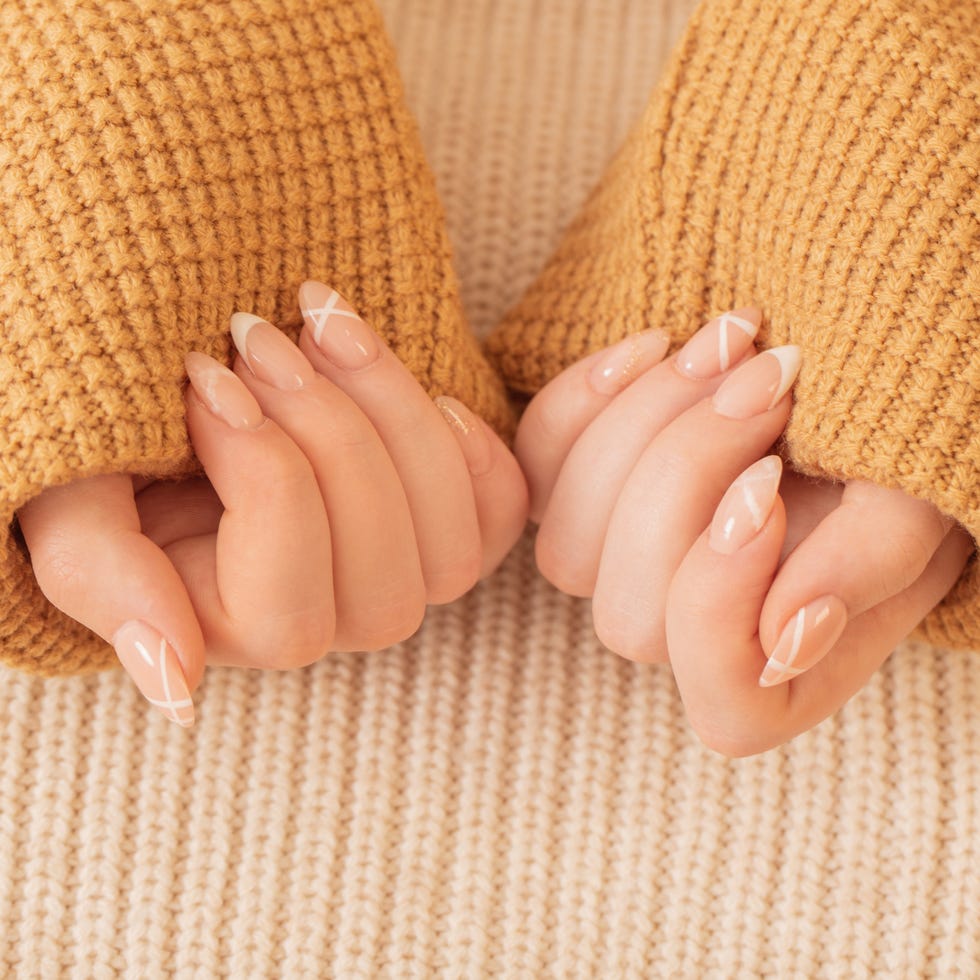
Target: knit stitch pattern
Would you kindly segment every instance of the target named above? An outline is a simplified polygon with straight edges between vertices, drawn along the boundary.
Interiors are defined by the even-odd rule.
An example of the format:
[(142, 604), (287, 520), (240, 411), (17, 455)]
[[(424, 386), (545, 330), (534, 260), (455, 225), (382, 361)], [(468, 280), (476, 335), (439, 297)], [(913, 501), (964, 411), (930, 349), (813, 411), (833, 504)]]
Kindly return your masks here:
[[(418, 635), (386, 652), (334, 654), (301, 671), (208, 668), (196, 694), (197, 722), (184, 731), (149, 706), (123, 671), (47, 680), (0, 667), (0, 977), (17, 980), (761, 980), (977, 980), (980, 970), (980, 675), (973, 656), (905, 642), (842, 710), (814, 730), (760, 757), (730, 761), (705, 750), (691, 733), (668, 666), (634, 664), (604, 651), (594, 636), (589, 602), (560, 594), (539, 575), (528, 534), (498, 572), (456, 603), (430, 609)], [(640, 110), (682, 25), (685, 0), (383, 0), (383, 7), (444, 205), (470, 318), (481, 327), (492, 325), (537, 273)]]
[(235, 310), (255, 311), (296, 339), (302, 323), (295, 290), (305, 278), (321, 279), (340, 291), (385, 338), (431, 394), (454, 394), (505, 434), (513, 425), (503, 388), (465, 324), (441, 210), (379, 13), (367, 0), (325, 3), (314, 0), (3, 0), (0, 11), (0, 479), (0, 660), (43, 674), (69, 673), (115, 662), (111, 646), (55, 609), (39, 591), (12, 517), (18, 508), (47, 487), (114, 471), (174, 479), (201, 472), (187, 438), (182, 393), (184, 352), (199, 349), (230, 365), (233, 353), (227, 320)]
[[(978, 348), (980, 281), (980, 8), (973, 0), (938, 3), (916, 0), (706, 0), (697, 10), (640, 120), (539, 277), (488, 340), (488, 350), (512, 388), (529, 393), (589, 352), (651, 325), (668, 328), (678, 346), (715, 313), (754, 302), (766, 312), (759, 345), (799, 344), (804, 356), (782, 452), (804, 474), (838, 480), (863, 479), (928, 500), (980, 538), (980, 358)], [(940, 645), (980, 647), (980, 566), (972, 559), (954, 589), (919, 627), (918, 635)]]

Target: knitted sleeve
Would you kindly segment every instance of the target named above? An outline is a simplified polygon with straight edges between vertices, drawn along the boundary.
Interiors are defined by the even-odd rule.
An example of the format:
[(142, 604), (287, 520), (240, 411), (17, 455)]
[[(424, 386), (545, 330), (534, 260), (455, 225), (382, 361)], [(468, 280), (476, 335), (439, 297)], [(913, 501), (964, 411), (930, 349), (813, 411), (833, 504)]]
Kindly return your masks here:
[[(805, 352), (784, 449), (798, 471), (825, 479), (865, 479), (928, 500), (980, 537), (980, 71), (980, 3), (964, 0), (703, 0), (640, 120), (541, 275), (488, 341), (488, 350), (512, 388), (530, 393), (582, 355), (652, 324), (671, 329), (677, 346), (715, 312), (753, 302), (766, 312), (762, 345), (799, 344)], [(918, 628), (919, 636), (938, 645), (980, 648), (980, 569), (972, 558), (955, 588)]]
[(193, 348), (232, 363), (228, 317), (236, 310), (255, 311), (297, 337), (301, 323), (296, 287), (308, 277), (335, 285), (385, 337), (430, 393), (453, 393), (504, 433), (512, 424), (503, 388), (464, 325), (442, 214), (414, 123), (406, 110), (391, 48), (372, 0), (1, 0), (0, 22), (0, 661), (46, 675), (78, 672), (114, 663), (112, 647), (50, 605), (37, 588), (15, 516), (19, 507), (47, 487), (114, 471), (174, 479), (201, 472), (188, 441), (182, 396), (184, 352)]

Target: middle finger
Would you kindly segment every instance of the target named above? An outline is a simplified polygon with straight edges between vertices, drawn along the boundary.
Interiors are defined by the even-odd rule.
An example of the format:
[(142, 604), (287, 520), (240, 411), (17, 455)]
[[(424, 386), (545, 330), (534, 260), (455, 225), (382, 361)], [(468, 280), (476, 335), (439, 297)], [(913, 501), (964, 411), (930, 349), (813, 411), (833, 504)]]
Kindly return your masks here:
[(370, 650), (383, 648), (410, 636), (419, 625), (425, 608), (425, 592), (409, 508), (398, 474), (374, 427), (350, 398), (315, 371), (301, 351), (275, 326), (250, 314), (236, 313), (232, 318), (232, 334), (241, 356), (235, 359), (234, 371), (256, 398), (265, 413), (289, 434), (313, 467), (331, 529), (334, 591), (338, 619), (332, 650)]

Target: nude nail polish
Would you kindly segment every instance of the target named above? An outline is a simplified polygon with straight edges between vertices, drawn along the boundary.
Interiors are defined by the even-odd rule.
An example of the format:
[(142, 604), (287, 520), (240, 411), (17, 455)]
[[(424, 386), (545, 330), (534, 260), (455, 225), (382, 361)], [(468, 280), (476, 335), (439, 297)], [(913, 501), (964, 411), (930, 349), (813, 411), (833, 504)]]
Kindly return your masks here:
[(437, 396), (434, 400), (456, 436), (471, 474), (478, 476), (488, 472), (492, 464), (492, 453), (490, 443), (478, 420), (468, 408), (456, 399), (446, 396)]
[(670, 345), (670, 338), (665, 332), (655, 329), (634, 334), (613, 345), (605, 351), (588, 373), (589, 384), (598, 393), (604, 395), (614, 395), (625, 388), (642, 373), (663, 359)]
[(297, 390), (312, 381), (315, 376), (315, 371), (305, 356), (283, 333), (270, 323), (250, 313), (236, 312), (231, 316), (230, 329), (234, 343), (249, 369), (255, 377), (281, 390)]
[(714, 409), (720, 415), (735, 419), (745, 419), (772, 409), (786, 393), (795, 381), (801, 365), (801, 351), (797, 345), (787, 345), (767, 350), (744, 363), (725, 380), (713, 396)]
[(232, 371), (209, 356), (197, 351), (190, 351), (185, 356), (185, 365), (191, 385), (195, 393), (214, 415), (233, 428), (240, 429), (255, 429), (264, 423), (264, 416), (258, 403), (243, 383)]
[(777, 685), (800, 675), (815, 665), (833, 648), (847, 624), (847, 607), (837, 596), (827, 595), (813, 601), (799, 610), (786, 625), (759, 679), (759, 685), (765, 687)]
[(185, 728), (194, 725), (194, 709), (188, 686), (176, 652), (157, 630), (140, 620), (131, 620), (122, 625), (112, 637), (112, 644), (122, 664), (146, 699), (171, 720)]
[(299, 300), (305, 323), (318, 347), (327, 359), (343, 370), (354, 371), (364, 368), (377, 360), (381, 353), (381, 347), (375, 334), (342, 297), (334, 290), (320, 282), (308, 280), (299, 287)]
[(782, 472), (782, 461), (779, 456), (770, 455), (754, 463), (740, 474), (725, 493), (716, 510), (709, 533), (709, 545), (716, 552), (727, 555), (733, 554), (755, 537), (765, 524), (771, 513), (777, 494)]
[(761, 310), (750, 307), (727, 312), (710, 321), (693, 335), (676, 355), (675, 364), (679, 372), (693, 379), (707, 379), (727, 371), (732, 364), (737, 362), (749, 348), (758, 332), (761, 322)]

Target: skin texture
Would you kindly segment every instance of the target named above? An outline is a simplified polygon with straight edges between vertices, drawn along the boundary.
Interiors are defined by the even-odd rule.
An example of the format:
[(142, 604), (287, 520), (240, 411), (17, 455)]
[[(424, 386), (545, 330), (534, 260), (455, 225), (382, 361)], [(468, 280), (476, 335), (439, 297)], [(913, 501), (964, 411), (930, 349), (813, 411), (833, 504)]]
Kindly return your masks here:
[[(515, 458), (486, 424), (470, 415), (466, 427), (451, 423), (376, 334), (378, 357), (356, 370), (347, 370), (328, 360), (315, 343), (307, 321), (298, 348), (275, 331), (304, 364), (302, 387), (286, 391), (257, 377), (239, 354), (232, 372), (212, 362), (236, 401), (261, 421), (255, 428), (236, 428), (216, 416), (190, 385), (186, 393), (188, 430), (207, 477), (169, 483), (121, 474), (93, 478), (46, 491), (18, 512), (38, 582), (50, 602), (109, 641), (124, 622), (139, 618), (155, 627), (174, 646), (191, 692), (200, 681), (205, 663), (276, 669), (304, 666), (335, 650), (377, 650), (407, 638), (418, 629), (427, 604), (451, 602), (491, 572), (510, 550), (526, 524), (528, 490)], [(480, 464), (474, 474), (468, 464), (475, 443)], [(198, 365), (212, 360), (196, 354)]]
[[(779, 494), (759, 531), (731, 556), (711, 549), (708, 528), (725, 491), (744, 470), (768, 453), (790, 417), (791, 393), (746, 419), (719, 414), (712, 397), (729, 377), (762, 358), (747, 339), (723, 371), (692, 378), (665, 356), (669, 338), (650, 331), (614, 357), (615, 371), (601, 370), (607, 352), (598, 352), (566, 370), (530, 402), (517, 433), (514, 458), (485, 424), (453, 405), (446, 417), (377, 337), (379, 356), (352, 370), (325, 357), (307, 323), (289, 358), (301, 357), (302, 387), (284, 391), (239, 356), (222, 384), (236, 385), (236, 404), (258, 424), (238, 429), (217, 418), (190, 386), (187, 392), (188, 429), (207, 477), (172, 484), (120, 473), (47, 490), (19, 513), (39, 584), (52, 603), (109, 640), (124, 621), (141, 618), (163, 633), (177, 652), (190, 691), (198, 685), (206, 663), (282, 669), (309, 664), (331, 650), (380, 650), (414, 633), (428, 604), (452, 601), (497, 567), (519, 536), (529, 513), (540, 524), (535, 552), (541, 573), (562, 591), (591, 598), (597, 635), (612, 651), (636, 661), (670, 663), (691, 724), (706, 745), (727, 755), (747, 755), (778, 745), (833, 713), (864, 684), (892, 650), (953, 585), (974, 546), (968, 534), (923, 501), (860, 481), (842, 484), (801, 478), (785, 465)], [(783, 629), (801, 606), (826, 593), (839, 597), (847, 607), (848, 625), (828, 653), (805, 673), (776, 687), (760, 688), (758, 678)], [(758, 325), (759, 311), (741, 311)]]
[[(601, 350), (569, 368), (534, 396), (522, 419), (514, 447), (531, 489), (531, 517), (540, 523), (535, 552), (541, 573), (561, 590), (591, 599), (597, 637), (616, 654), (641, 662), (670, 662), (690, 722), (706, 745), (726, 755), (745, 756), (779, 745), (833, 713), (865, 683), (893, 649), (952, 587), (974, 547), (970, 536), (930, 504), (860, 480), (843, 484), (802, 478), (786, 465), (775, 505), (758, 534), (733, 555), (721, 555), (709, 547), (709, 527), (722, 496), (739, 474), (769, 452), (790, 416), (791, 392), (766, 412), (744, 419), (723, 418), (713, 407), (712, 394), (742, 366), (765, 356), (752, 347), (727, 370), (711, 378), (693, 379), (682, 375), (674, 358), (650, 366), (614, 395), (594, 390), (589, 377), (606, 353)], [(828, 593), (839, 597), (847, 607), (847, 626), (829, 652), (805, 673), (776, 687), (759, 687), (759, 677), (784, 628), (802, 606)]]

